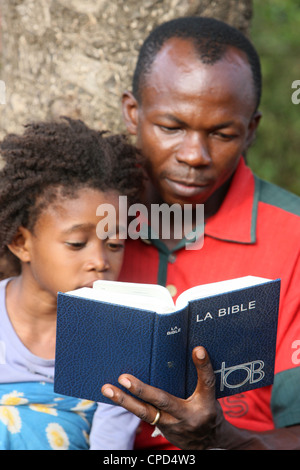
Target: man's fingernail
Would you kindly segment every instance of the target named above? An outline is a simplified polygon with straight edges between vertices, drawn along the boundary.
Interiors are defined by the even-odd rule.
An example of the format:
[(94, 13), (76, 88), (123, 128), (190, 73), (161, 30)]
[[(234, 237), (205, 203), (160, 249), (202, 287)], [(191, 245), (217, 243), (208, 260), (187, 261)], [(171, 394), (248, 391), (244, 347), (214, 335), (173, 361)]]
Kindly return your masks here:
[(106, 388), (102, 390), (103, 395), (107, 397), (108, 398), (113, 398), (114, 396), (114, 391), (110, 388)]
[(203, 360), (205, 357), (205, 350), (202, 348), (201, 348), (196, 351), (196, 355), (199, 360)]
[(125, 377), (121, 377), (119, 380), (119, 383), (124, 387), (127, 389), (129, 389), (131, 386), (132, 385), (129, 379)]

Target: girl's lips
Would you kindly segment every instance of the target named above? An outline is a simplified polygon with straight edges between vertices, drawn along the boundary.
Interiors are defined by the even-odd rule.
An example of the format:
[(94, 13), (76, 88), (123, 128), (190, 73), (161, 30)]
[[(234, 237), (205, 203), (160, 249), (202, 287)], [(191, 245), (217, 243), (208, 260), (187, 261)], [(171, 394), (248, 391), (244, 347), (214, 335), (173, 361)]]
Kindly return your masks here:
[(86, 287), (91, 288), (93, 287), (93, 283), (99, 279), (94, 279), (94, 280), (83, 285), (80, 287)]

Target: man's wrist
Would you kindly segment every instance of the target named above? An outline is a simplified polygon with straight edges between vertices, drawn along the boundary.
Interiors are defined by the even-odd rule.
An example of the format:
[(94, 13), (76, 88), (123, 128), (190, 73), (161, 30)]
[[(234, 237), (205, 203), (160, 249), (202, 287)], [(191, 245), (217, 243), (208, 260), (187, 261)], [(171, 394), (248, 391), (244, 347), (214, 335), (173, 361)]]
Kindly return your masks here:
[(262, 432), (248, 430), (238, 428), (229, 423), (224, 417), (223, 413), (218, 414), (218, 422), (214, 431), (214, 437), (211, 448), (230, 450), (300, 450), (300, 425), (293, 426), (286, 428), (280, 428)]
[(217, 422), (214, 433), (214, 437), (211, 448), (221, 449), (228, 450), (257, 450), (265, 448), (263, 444), (258, 437), (257, 433), (247, 430), (238, 428), (229, 423), (225, 418), (222, 412), (221, 413), (221, 406), (219, 415), (218, 413)]

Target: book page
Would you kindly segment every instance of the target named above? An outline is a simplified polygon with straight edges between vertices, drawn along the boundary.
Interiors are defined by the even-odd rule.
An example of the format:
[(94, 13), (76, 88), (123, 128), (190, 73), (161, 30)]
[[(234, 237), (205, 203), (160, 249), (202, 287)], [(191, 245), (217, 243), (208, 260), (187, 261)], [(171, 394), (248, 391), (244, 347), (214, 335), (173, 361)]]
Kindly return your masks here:
[(106, 302), (121, 305), (153, 311), (159, 313), (168, 313), (175, 310), (174, 302), (169, 292), (165, 287), (159, 285), (132, 283), (100, 280), (93, 283), (93, 288), (82, 288), (67, 293), (67, 294)]
[(244, 288), (264, 283), (270, 281), (270, 279), (263, 278), (254, 276), (246, 276), (244, 277), (238, 278), (197, 286), (189, 289), (182, 293), (178, 298), (176, 302), (176, 308), (179, 309), (185, 306), (189, 301), (203, 298), (214, 295), (225, 293), (230, 291)]

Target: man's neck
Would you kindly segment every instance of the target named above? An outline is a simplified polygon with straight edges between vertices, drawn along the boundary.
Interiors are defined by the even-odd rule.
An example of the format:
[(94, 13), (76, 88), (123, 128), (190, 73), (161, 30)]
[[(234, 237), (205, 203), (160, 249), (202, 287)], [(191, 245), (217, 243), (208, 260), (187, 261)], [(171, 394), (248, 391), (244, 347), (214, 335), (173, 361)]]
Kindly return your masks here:
[(226, 196), (230, 186), (231, 185), (232, 177), (231, 177), (219, 188), (215, 191), (213, 195), (204, 203), (204, 208), (205, 220), (206, 220), (211, 217), (218, 212), (218, 211)]

